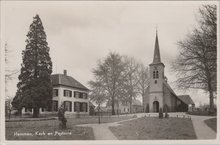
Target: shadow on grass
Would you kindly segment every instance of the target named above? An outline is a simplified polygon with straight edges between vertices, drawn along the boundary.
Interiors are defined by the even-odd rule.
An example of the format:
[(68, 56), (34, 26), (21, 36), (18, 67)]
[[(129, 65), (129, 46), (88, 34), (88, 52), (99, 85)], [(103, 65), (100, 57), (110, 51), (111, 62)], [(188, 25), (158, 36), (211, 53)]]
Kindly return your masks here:
[(118, 137), (118, 139), (123, 140), (129, 139), (130, 140), (164, 140), (169, 139), (167, 140), (184, 139), (196, 139), (196, 136), (191, 120), (187, 119), (179, 118), (167, 118), (161, 119), (153, 117), (144, 117), (138, 119), (121, 123), (123, 125), (115, 127), (110, 127), (110, 129), (113, 133), (114, 135)]

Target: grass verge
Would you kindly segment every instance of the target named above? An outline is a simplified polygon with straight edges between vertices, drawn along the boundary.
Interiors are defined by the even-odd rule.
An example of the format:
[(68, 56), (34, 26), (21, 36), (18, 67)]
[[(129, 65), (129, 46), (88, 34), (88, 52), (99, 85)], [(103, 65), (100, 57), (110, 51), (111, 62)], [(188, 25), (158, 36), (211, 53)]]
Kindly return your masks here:
[[(67, 121), (67, 129), (65, 130), (60, 130), (59, 127), (59, 121), (57, 120), (45, 120), (39, 119), (41, 120), (27, 121), (19, 121), (5, 122), (6, 126), (6, 139), (9, 140), (94, 140), (94, 136), (92, 128), (88, 127), (78, 127), (75, 125), (81, 124), (85, 124), (98, 123), (98, 117), (96, 116), (83, 116), (85, 117), (77, 118), (68, 118)], [(101, 117), (101, 123), (107, 123), (125, 120), (132, 118), (131, 116), (109, 117), (103, 117), (105, 116)]]
[(193, 128), (192, 121), (188, 119), (172, 118), (166, 118), (162, 119), (156, 118), (145, 117), (134, 120), (123, 122), (121, 126), (114, 127), (110, 127), (110, 129), (113, 133), (114, 135), (118, 137), (119, 140), (157, 140), (155, 139), (160, 140), (187, 139), (196, 139), (196, 135)]
[(212, 119), (208, 119), (204, 121), (207, 125), (208, 126), (213, 130), (216, 132), (217, 132), (217, 118), (210, 118)]

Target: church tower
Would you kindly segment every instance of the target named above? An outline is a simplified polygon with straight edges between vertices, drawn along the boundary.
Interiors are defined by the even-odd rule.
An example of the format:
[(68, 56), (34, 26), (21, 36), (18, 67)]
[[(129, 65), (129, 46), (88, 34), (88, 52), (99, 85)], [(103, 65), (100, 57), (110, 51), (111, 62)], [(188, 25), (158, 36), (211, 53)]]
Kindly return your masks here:
[(163, 108), (163, 89), (164, 73), (164, 69), (165, 65), (161, 62), (160, 51), (159, 47), (158, 36), (157, 32), (156, 31), (156, 36), (154, 52), (153, 62), (149, 65), (150, 69), (150, 77), (149, 94), (149, 111), (152, 112), (159, 112), (159, 108)]

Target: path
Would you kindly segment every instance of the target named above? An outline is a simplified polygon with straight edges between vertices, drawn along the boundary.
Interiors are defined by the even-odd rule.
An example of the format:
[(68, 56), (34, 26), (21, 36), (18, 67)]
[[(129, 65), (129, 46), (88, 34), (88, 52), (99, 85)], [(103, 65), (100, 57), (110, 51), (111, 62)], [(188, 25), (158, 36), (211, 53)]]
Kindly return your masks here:
[(116, 122), (110, 123), (94, 124), (84, 124), (78, 125), (76, 126), (87, 127), (92, 127), (94, 134), (96, 140), (118, 140), (116, 136), (110, 131), (109, 127), (112, 126), (118, 126), (122, 124), (119, 124), (119, 123), (131, 120), (138, 119), (136, 118), (131, 118), (133, 119), (124, 120)]
[[(158, 116), (158, 113), (137, 113), (137, 118), (134, 118), (111, 123), (93, 124), (84, 124), (78, 125), (76, 126), (88, 127), (92, 127), (93, 129), (94, 135), (96, 140), (118, 140), (116, 136), (110, 131), (109, 127), (112, 126), (117, 126), (122, 125), (119, 123), (123, 122), (136, 119), (141, 117), (148, 116), (152, 116), (150, 117), (156, 116), (154, 117)], [(216, 137), (216, 133), (209, 127), (204, 123), (204, 120), (209, 119), (214, 117), (205, 116), (201, 116), (189, 115), (185, 113), (169, 113), (169, 116), (172, 117), (178, 117), (176, 116), (183, 118), (191, 116), (192, 121), (197, 138), (198, 139), (215, 139)]]
[(214, 117), (205, 116), (201, 116), (191, 115), (192, 121), (194, 128), (197, 138), (198, 139), (215, 139), (216, 137), (216, 132), (214, 131), (209, 127), (205, 124), (204, 120), (206, 120)]

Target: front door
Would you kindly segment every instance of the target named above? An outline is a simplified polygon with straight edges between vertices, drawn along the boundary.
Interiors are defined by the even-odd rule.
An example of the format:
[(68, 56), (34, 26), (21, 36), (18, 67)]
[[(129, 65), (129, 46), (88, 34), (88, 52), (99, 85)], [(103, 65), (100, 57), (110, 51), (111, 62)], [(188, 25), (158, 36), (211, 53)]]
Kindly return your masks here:
[(153, 104), (153, 112), (159, 112), (159, 102), (158, 101), (154, 101)]

